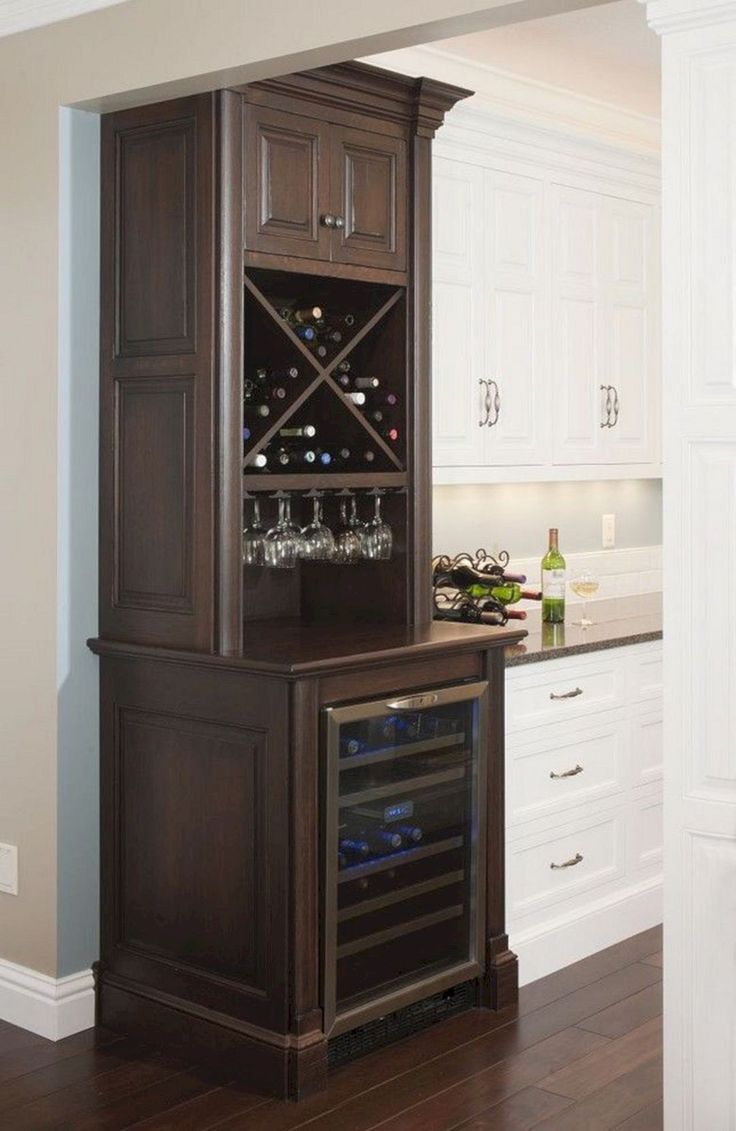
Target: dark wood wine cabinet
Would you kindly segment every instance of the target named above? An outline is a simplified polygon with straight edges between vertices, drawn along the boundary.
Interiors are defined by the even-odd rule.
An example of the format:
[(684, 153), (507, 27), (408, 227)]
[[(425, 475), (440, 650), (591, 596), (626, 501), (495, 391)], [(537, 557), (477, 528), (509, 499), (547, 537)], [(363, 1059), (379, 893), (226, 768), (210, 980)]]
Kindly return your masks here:
[[(495, 1009), (516, 1000), (516, 965), (503, 929), (503, 648), (522, 632), (432, 622), (430, 593), (430, 141), (448, 109), (468, 92), (351, 63), (113, 114), (102, 119), (102, 214), (100, 634), (90, 645), (101, 657), (102, 944), (96, 975), (99, 1022), (211, 1057), (244, 1080), (296, 1099), (325, 1085), (330, 1037), (462, 981), (471, 982), (475, 1002)], [(446, 694), (462, 702), (476, 685), (483, 690), (476, 758), (434, 738), (450, 725), (437, 711), (418, 723), (412, 750), (370, 757), (397, 778), (355, 794), (394, 797), (400, 813), (415, 805), (427, 828), (423, 846), (404, 845), (408, 896), (433, 929), (431, 955), (404, 960), (416, 921), (398, 918), (385, 864), (379, 862), (367, 907), (337, 908), (326, 719), (347, 705)], [(391, 558), (339, 565), (306, 559), (290, 570), (242, 562), (242, 530), (257, 503), (271, 526), (278, 498), (288, 494), (296, 523), (307, 523), (313, 491), (322, 492), (326, 519), (333, 526), (349, 491), (365, 510), (377, 490), (394, 537)], [(379, 376), (383, 409), (346, 397), (342, 373)], [(306, 306), (324, 309), (341, 329), (311, 343), (294, 312)], [(286, 375), (261, 408), (251, 393), (261, 368)], [(315, 434), (313, 460), (284, 446), (284, 429)], [(432, 785), (453, 782), (451, 826), (442, 826)], [(347, 962), (338, 976), (329, 964), (372, 948), (370, 978), (363, 959)], [(404, 797), (401, 773), (415, 772), (415, 798)], [(430, 755), (447, 767), (420, 772)], [(347, 872), (341, 898), (355, 905)]]

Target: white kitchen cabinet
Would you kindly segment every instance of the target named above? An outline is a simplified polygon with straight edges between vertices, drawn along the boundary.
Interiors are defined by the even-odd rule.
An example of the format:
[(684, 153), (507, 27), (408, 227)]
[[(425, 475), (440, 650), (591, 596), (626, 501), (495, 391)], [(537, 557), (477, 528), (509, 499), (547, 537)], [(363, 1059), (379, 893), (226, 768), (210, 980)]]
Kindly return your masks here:
[(488, 171), (473, 165), (438, 159), (434, 171), (433, 367), (435, 376), (433, 392), (434, 461), (442, 466), (476, 467), (488, 465), (542, 464), (545, 455), (542, 432), (544, 385), (544, 337), (539, 331), (544, 302), (544, 264), (542, 219), (543, 185), (539, 180)]
[(578, 145), (579, 169), (569, 160), (562, 175), (548, 149), (530, 148), (522, 164), (495, 136), (469, 146), (452, 141), (451, 126), (439, 141), (434, 170), (433, 369), (435, 483), (467, 483), (653, 476), (661, 475), (659, 433), (659, 336), (658, 200), (652, 171), (644, 188), (642, 175), (612, 168), (607, 176), (590, 177), (585, 142)]
[(553, 464), (656, 464), (658, 457), (658, 318), (656, 212), (652, 205), (554, 184), (551, 188), (551, 220), (554, 242), (551, 288), (552, 304), (552, 358), (554, 401)]
[(519, 955), (521, 982), (527, 983), (661, 921), (662, 819), (662, 753), (661, 642), (652, 642), (512, 667), (506, 673), (507, 918), (511, 949)]

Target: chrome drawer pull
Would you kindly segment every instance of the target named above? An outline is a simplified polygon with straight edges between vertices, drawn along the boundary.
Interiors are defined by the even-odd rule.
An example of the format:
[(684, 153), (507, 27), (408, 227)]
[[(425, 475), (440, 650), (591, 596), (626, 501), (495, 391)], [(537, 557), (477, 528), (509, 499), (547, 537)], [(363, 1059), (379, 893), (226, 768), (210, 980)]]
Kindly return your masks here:
[(561, 779), (573, 777), (583, 772), (583, 768), (579, 763), (575, 767), (560, 773), (551, 770), (549, 777), (552, 779)]
[(575, 698), (583, 694), (583, 689), (576, 687), (575, 689), (562, 694), (550, 693), (550, 700), (562, 700)]
[(583, 861), (583, 857), (579, 852), (574, 857), (564, 862), (560, 863), (551, 862), (549, 867), (553, 870), (563, 869), (575, 866)]

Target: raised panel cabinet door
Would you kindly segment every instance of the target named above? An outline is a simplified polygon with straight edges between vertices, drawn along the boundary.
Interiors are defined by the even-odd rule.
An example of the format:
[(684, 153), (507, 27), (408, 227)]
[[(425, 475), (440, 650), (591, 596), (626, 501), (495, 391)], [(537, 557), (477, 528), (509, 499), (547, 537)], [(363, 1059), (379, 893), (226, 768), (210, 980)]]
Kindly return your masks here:
[(608, 417), (606, 388), (610, 383), (605, 347), (606, 337), (605, 289), (603, 275), (604, 239), (601, 197), (596, 193), (554, 184), (551, 188), (550, 221), (552, 236), (551, 367), (549, 378), (553, 432), (553, 462), (557, 465), (593, 464), (600, 461), (603, 427)]
[(482, 376), (488, 381), (491, 407), (483, 431), (485, 442), (485, 463), (493, 465), (535, 466), (545, 462), (547, 443), (547, 288), (543, 220), (544, 184), (540, 179), (492, 171), (486, 174), (484, 204), (486, 255), (485, 320), (487, 348), (487, 370)]
[(325, 224), (328, 211), (329, 173), (328, 143), (329, 126), (324, 122), (278, 110), (247, 105), (245, 109), (244, 137), (245, 195), (245, 245), (247, 249), (276, 254), (329, 260), (331, 244), (331, 228)]
[(331, 130), (331, 198), (338, 225), (333, 234), (332, 257), (335, 262), (349, 263), (387, 269), (406, 270), (407, 201), (406, 190), (407, 150), (405, 140), (350, 128), (333, 126)]
[(656, 210), (650, 204), (607, 196), (601, 201), (604, 241), (603, 284), (605, 295), (605, 343), (610, 385), (615, 389), (613, 427), (603, 429), (600, 459), (606, 463), (646, 463), (658, 460), (659, 340), (659, 281)]
[(487, 417), (488, 386), (483, 384), (485, 347), (482, 330), (483, 308), (483, 247), (477, 236), (482, 204), (483, 170), (477, 166), (439, 157), (434, 160), (433, 180), (432, 351), (433, 463), (434, 468), (479, 466), (483, 461), (485, 421)]

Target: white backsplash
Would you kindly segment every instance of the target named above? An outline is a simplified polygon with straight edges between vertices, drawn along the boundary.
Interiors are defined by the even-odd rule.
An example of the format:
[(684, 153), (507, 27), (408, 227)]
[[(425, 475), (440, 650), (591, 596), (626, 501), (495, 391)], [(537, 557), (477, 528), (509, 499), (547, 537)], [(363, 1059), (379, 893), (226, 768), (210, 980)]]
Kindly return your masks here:
[[(568, 581), (584, 570), (592, 573), (599, 578), (600, 586), (596, 599), (623, 598), (645, 593), (662, 592), (662, 547), (657, 545), (625, 549), (565, 554)], [(532, 558), (512, 557), (508, 567), (511, 572), (527, 574), (527, 586), (537, 588), (540, 584), (540, 557)], [(578, 603), (579, 599), (568, 587), (566, 597), (570, 604)], [(522, 605), (531, 606), (533, 602), (523, 602)]]

